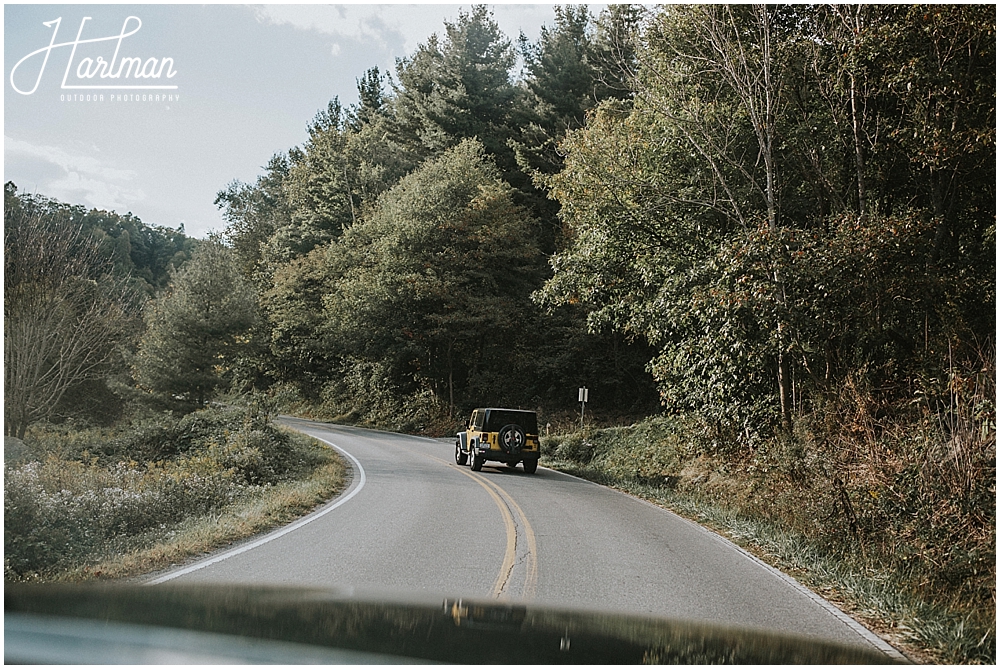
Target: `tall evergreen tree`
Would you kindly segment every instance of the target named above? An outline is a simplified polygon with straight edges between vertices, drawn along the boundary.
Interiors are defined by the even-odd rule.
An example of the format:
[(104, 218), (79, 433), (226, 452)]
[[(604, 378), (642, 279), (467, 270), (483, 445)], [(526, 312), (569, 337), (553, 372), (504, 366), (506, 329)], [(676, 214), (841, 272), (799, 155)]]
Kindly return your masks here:
[[(587, 113), (603, 100), (610, 98), (628, 98), (635, 65), (633, 45), (644, 14), (641, 8), (614, 5), (604, 10), (595, 23), (585, 6), (555, 6), (555, 26), (543, 26), (538, 42), (531, 44), (521, 35), (520, 47), (525, 63), (525, 103), (517, 108), (517, 131), (509, 142), (523, 171), (536, 177), (554, 174), (563, 168), (563, 157), (558, 146), (568, 131), (584, 127)], [(562, 245), (557, 217), (558, 203), (543, 197), (526, 184), (520, 187), (542, 223), (541, 247), (549, 254)]]
[(502, 33), (485, 6), (476, 5), (470, 13), (461, 12), (454, 23), (447, 23), (444, 40), (433, 34), (411, 57), (398, 61), (394, 105), (397, 139), (425, 157), (436, 154), (467, 138), (478, 138), (506, 174), (515, 169), (512, 153), (505, 143), (510, 135), (509, 118), (518, 92), (511, 79), (511, 71), (516, 61), (516, 54), (509, 39)]
[(356, 80), (359, 97), (359, 102), (357, 106), (350, 109), (348, 113), (349, 123), (352, 129), (357, 131), (366, 125), (374, 122), (378, 116), (385, 113), (388, 100), (385, 91), (386, 78), (381, 72), (377, 66), (366, 71), (362, 77)]
[(187, 406), (200, 407), (212, 397), (246, 347), (248, 332), (257, 319), (256, 294), (241, 273), (234, 253), (216, 241), (201, 245), (189, 263), (175, 273), (167, 291), (148, 306), (146, 314), (146, 331), (141, 340), (135, 362), (135, 374), (140, 385), (169, 402), (179, 399)]

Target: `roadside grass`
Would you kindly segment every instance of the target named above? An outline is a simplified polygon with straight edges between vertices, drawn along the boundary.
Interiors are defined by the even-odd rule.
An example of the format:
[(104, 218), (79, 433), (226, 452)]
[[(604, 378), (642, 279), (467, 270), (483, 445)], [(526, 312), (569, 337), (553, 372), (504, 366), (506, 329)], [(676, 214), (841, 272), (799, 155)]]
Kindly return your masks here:
[[(543, 438), (543, 464), (647, 500), (716, 531), (759, 558), (790, 575), (871, 628), (917, 662), (995, 664), (995, 571), (970, 575), (952, 594), (929, 575), (941, 566), (918, 556), (907, 559), (900, 540), (876, 540), (874, 536), (852, 535), (843, 528), (841, 514), (821, 512), (825, 507), (837, 511), (838, 490), (828, 491), (828, 499), (814, 489), (796, 490), (792, 479), (763, 465), (764, 453), (738, 461), (707, 454), (697, 446), (700, 436), (691, 432), (691, 426), (674, 419), (656, 418), (629, 427), (587, 431)], [(995, 565), (995, 538), (984, 547)], [(969, 593), (980, 593), (976, 600)]]
[(307, 437), (295, 434), (293, 438), (304, 442), (301, 447), (313, 450), (319, 462), (307, 478), (282, 483), (262, 489), (256, 494), (207, 515), (187, 519), (165, 534), (155, 545), (108, 558), (94, 564), (66, 570), (51, 580), (77, 582), (93, 579), (120, 579), (133, 577), (168, 568), (286, 524), (306, 514), (344, 489), (347, 481), (347, 468), (341, 458), (330, 449)]
[(178, 419), (160, 415), (108, 430), (77, 430), (39, 425), (16, 450), (19, 456), (4, 462), (4, 581), (78, 581), (131, 577), (160, 569), (276, 527), (304, 514), (344, 488), (348, 469), (336, 452), (309, 437), (273, 426), (268, 408), (251, 402), (249, 406), (205, 409)]

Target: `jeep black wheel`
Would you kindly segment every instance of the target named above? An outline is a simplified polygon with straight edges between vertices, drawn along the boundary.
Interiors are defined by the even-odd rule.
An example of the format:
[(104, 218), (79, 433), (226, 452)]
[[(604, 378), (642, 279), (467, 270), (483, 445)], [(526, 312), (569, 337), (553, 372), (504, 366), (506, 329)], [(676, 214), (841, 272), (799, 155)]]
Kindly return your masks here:
[(510, 454), (518, 454), (526, 443), (526, 436), (524, 431), (518, 424), (510, 424), (503, 427), (499, 433), (499, 442), (504, 451)]
[(455, 460), (456, 464), (462, 466), (467, 465), (468, 455), (462, 452), (460, 442), (456, 441), (455, 452)]
[(471, 458), (471, 467), (472, 471), (481, 471), (484, 463), (485, 462), (485, 458), (477, 453), (473, 452)]
[(530, 474), (534, 474), (537, 468), (538, 463), (537, 459), (525, 459), (523, 462), (523, 466), (525, 473)]

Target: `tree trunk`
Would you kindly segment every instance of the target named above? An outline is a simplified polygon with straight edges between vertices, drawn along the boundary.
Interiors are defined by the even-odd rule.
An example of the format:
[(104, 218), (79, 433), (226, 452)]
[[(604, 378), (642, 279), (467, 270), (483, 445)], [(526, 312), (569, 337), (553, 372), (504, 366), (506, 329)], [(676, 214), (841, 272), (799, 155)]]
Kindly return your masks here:
[(454, 395), (453, 372), (453, 357), (452, 353), (453, 349), (453, 341), (449, 339), (447, 352), (448, 372), (449, 402), (449, 419), (453, 418), (454, 414)]
[[(867, 215), (867, 192), (865, 176), (865, 162), (862, 138), (862, 121), (858, 106), (857, 81), (853, 67), (849, 75), (851, 123), (854, 147), (859, 218), (864, 219)], [(853, 7), (853, 16), (843, 15), (840, 18), (857, 39), (862, 33), (861, 7)]]
[[(763, 54), (763, 69), (764, 85), (761, 91), (763, 107), (762, 119), (758, 120), (756, 129), (761, 153), (765, 167), (765, 192), (768, 227), (771, 235), (778, 235), (780, 228), (777, 183), (777, 169), (774, 157), (775, 125), (778, 104), (777, 87), (772, 69), (771, 37), (768, 10), (767, 6), (759, 6), (758, 10), (759, 24)], [(785, 346), (784, 340), (787, 335), (785, 324), (780, 315), (776, 326), (778, 337), (778, 370), (779, 402), (782, 428), (787, 431), (791, 429), (792, 413), (791, 373), (789, 360), (784, 350)], [(774, 273), (777, 302), (783, 310), (786, 305), (784, 277), (777, 268)]]
[(861, 219), (865, 219), (867, 215), (865, 178), (864, 174), (865, 166), (857, 106), (856, 82), (853, 72), (850, 76), (850, 92), (853, 136), (854, 140), (855, 160), (857, 175), (858, 212)]
[(790, 432), (792, 425), (792, 402), (791, 379), (791, 370), (788, 358), (783, 352), (779, 352), (778, 357), (778, 374), (779, 396), (782, 429)]
[(939, 169), (930, 168), (931, 198), (934, 216), (937, 220), (933, 245), (930, 260), (931, 264), (936, 264), (943, 258), (947, 257), (951, 249), (951, 229), (945, 205), (944, 187), (942, 183), (944, 177)]

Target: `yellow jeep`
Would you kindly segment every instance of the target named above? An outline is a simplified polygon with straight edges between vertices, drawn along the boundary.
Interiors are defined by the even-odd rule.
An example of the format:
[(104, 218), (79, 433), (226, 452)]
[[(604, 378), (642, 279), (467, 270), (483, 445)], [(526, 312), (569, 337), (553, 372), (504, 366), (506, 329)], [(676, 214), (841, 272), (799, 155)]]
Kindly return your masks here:
[(473, 471), (480, 471), (485, 461), (501, 461), (513, 470), (520, 461), (525, 472), (531, 474), (536, 471), (539, 455), (539, 438), (536, 413), (531, 411), (496, 408), (479, 408), (474, 410), (465, 431), (458, 432), (455, 449), (455, 462), (462, 466), (469, 464)]

